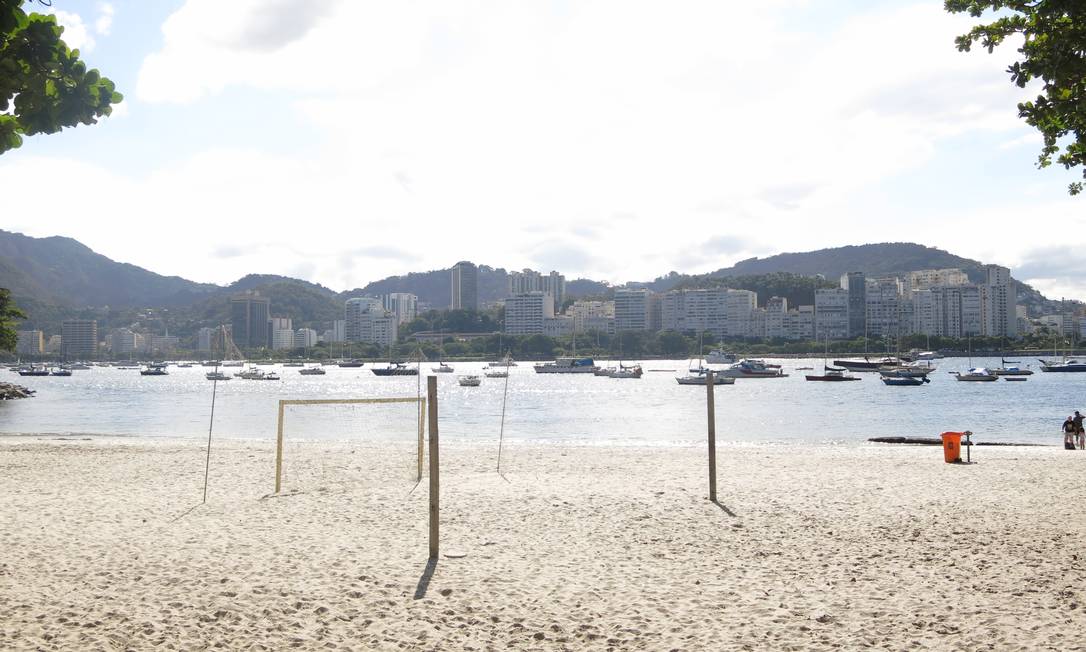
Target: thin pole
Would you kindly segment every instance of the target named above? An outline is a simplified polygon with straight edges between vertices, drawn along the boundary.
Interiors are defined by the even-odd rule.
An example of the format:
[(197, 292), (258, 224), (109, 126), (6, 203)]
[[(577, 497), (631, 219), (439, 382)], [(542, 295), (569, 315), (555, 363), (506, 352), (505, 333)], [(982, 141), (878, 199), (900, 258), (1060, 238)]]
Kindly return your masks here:
[(714, 502), (717, 502), (716, 461), (715, 438), (715, 428), (714, 373), (711, 369), (706, 372), (707, 400), (708, 436), (709, 472), (709, 499)]
[(437, 559), (439, 555), (439, 500), (440, 496), (439, 475), (439, 445), (437, 380), (436, 376), (429, 376), (428, 381), (427, 401), (429, 405), (428, 416), (429, 426), (429, 559)]
[(203, 503), (206, 503), (209, 472), (210, 456), (212, 440), (212, 432), (217, 390), (218, 364), (215, 365), (215, 376), (213, 382), (213, 394), (210, 417), (206, 459), (205, 464), (205, 473), (203, 493)]
[(500, 424), (499, 441), (499, 445), (497, 461), (497, 472), (500, 476), (500, 467), (503, 439), (505, 411), (506, 413), (507, 396), (509, 380), (509, 368), (507, 365), (504, 370), (506, 371)]
[(285, 405), (282, 399), (279, 401), (278, 414), (277, 439), (275, 493), (278, 494), (281, 489), (281, 473), (283, 446), (283, 437)]

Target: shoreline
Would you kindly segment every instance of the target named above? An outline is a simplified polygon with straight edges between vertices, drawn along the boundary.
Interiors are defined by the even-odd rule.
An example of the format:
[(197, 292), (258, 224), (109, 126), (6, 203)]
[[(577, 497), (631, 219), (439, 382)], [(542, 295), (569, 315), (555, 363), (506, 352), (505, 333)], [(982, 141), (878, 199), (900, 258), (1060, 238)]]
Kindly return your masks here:
[(40, 441), (0, 437), (0, 488), (8, 503), (0, 514), (2, 561), (0, 647), (9, 649), (258, 647), (402, 649), (828, 649), (876, 646), (898, 649), (1071, 648), (1081, 643), (1079, 622), (1086, 599), (1086, 516), (1082, 511), (1086, 457), (1050, 447), (984, 449), (970, 466), (944, 464), (937, 449), (899, 446), (735, 446), (718, 455), (720, 506), (706, 500), (707, 459), (703, 448), (615, 448), (542, 445), (513, 446), (502, 460), (504, 479), (478, 446), (442, 444), (441, 556), (432, 566), (426, 559), (426, 482), (414, 489), (413, 452), (397, 446), (322, 442), (288, 448), (286, 463), (298, 490), (271, 497), (275, 445), (265, 441), (220, 440), (213, 446), (208, 504), (200, 505), (205, 448), (193, 440)]

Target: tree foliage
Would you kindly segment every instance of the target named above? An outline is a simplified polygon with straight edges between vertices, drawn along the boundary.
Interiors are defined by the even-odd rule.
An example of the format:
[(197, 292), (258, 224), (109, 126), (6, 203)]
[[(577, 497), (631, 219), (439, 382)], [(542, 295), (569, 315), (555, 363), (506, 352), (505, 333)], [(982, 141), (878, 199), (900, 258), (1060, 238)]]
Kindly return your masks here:
[[(1043, 81), (1043, 91), (1036, 100), (1018, 103), (1019, 116), (1042, 133), (1044, 144), (1037, 162), (1040, 168), (1051, 166), (1053, 158), (1068, 170), (1086, 165), (1086, 4), (1081, 0), (945, 0), (945, 9), (953, 14), (967, 12), (977, 19), (989, 11), (998, 12), (992, 22), (978, 25), (955, 40), (959, 51), (968, 51), (978, 42), (990, 53), (1012, 35), (1022, 35), (1024, 44), (1018, 49), (1022, 59), (1011, 64), (1007, 70), (1016, 85), (1023, 88), (1035, 78)], [(1083, 190), (1083, 182), (1073, 182), (1068, 189), (1074, 196)]]
[(111, 115), (112, 105), (122, 101), (122, 95), (115, 91), (114, 83), (80, 60), (79, 51), (70, 49), (61, 38), (63, 29), (52, 15), (27, 14), (22, 10), (23, 0), (0, 0), (0, 154), (20, 146), (23, 135), (50, 134), (81, 124), (95, 124), (99, 117)]
[(26, 315), (16, 306), (12, 300), (10, 290), (0, 287), (0, 351), (13, 351), (17, 342), (17, 332), (15, 326), (16, 320), (25, 319)]

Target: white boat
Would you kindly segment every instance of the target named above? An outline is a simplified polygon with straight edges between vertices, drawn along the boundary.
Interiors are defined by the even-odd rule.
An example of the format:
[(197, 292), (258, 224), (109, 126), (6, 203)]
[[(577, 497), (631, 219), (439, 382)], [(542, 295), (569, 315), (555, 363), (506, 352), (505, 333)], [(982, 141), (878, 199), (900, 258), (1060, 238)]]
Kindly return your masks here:
[(710, 364), (732, 364), (737, 362), (737, 356), (733, 353), (725, 352), (719, 349), (712, 349), (705, 355), (705, 361)]
[[(688, 375), (676, 378), (677, 383), (681, 385), (695, 385), (706, 386), (708, 383), (708, 369), (703, 369), (699, 371), (693, 369)], [(736, 379), (734, 377), (724, 376), (714, 372), (713, 377), (713, 385), (730, 385), (734, 384)]]
[(437, 367), (432, 367), (431, 370), (435, 373), (450, 373), (454, 372), (454, 368), (451, 366), (441, 361)]
[(500, 360), (488, 363), (487, 367), (512, 367), (517, 366), (517, 363), (512, 359), (511, 355), (508, 354)]
[(774, 378), (787, 377), (779, 366), (775, 365), (768, 365), (761, 361), (746, 359), (739, 362), (723, 370), (716, 372), (717, 375), (733, 378)]
[(312, 367), (306, 367), (298, 370), (301, 375), (325, 375), (326, 373), (322, 366), (316, 366)]
[(637, 379), (641, 378), (643, 374), (643, 368), (639, 365), (623, 366), (620, 362), (620, 366), (609, 374), (609, 377), (620, 379)]
[(218, 381), (227, 381), (232, 379), (228, 376), (220, 371), (214, 371), (205, 373), (205, 377), (207, 380)]
[(272, 371), (263, 374), (260, 380), (275, 381), (280, 380), (280, 376), (276, 372)]
[(956, 376), (957, 381), (980, 382), (990, 382), (998, 380), (999, 377), (985, 368), (970, 368), (966, 373), (956, 372), (950, 372)]
[(460, 386), (471, 387), (475, 387), (480, 386), (481, 382), (481, 378), (477, 375), (462, 375), (458, 377), (458, 381)]
[(501, 369), (496, 369), (492, 370), (487, 370), (484, 375), (488, 378), (508, 378), (509, 374), (507, 370)]
[(592, 358), (559, 357), (555, 362), (549, 363), (543, 363), (534, 365), (534, 370), (538, 373), (561, 373), (566, 374), (589, 373), (594, 373), (598, 368), (594, 363)]

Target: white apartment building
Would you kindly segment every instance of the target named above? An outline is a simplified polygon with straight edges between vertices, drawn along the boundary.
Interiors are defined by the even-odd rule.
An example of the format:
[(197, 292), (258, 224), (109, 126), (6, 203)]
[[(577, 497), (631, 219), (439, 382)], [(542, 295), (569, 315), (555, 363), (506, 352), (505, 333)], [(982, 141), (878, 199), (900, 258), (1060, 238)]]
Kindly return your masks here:
[(867, 279), (865, 297), (867, 336), (876, 337), (884, 336), (895, 337), (901, 334), (900, 311), (900, 305), (902, 301), (902, 284), (900, 279), (891, 277)]
[(172, 353), (178, 349), (180, 342), (179, 337), (164, 335), (162, 336), (150, 336), (151, 353), (158, 353), (167, 354)]
[(757, 322), (754, 318), (754, 314), (757, 307), (757, 295), (754, 291), (728, 289), (725, 298), (726, 327), (724, 337), (758, 337), (764, 335), (764, 320), (761, 325), (761, 333)]
[(815, 322), (815, 336), (817, 340), (823, 340), (847, 339), (849, 334), (849, 293), (847, 289), (839, 288), (831, 289), (816, 289), (815, 294), (814, 316)]
[(390, 293), (382, 297), (383, 305), (384, 309), (395, 316), (399, 325), (407, 323), (415, 319), (418, 314), (418, 297), (410, 293)]
[(615, 312), (614, 316), (616, 332), (627, 331), (645, 331), (650, 330), (651, 321), (650, 316), (652, 291), (645, 289), (618, 289), (615, 294)]
[(661, 329), (682, 332), (711, 332), (719, 339), (724, 338), (727, 328), (727, 317), (726, 313), (728, 302), (726, 288), (673, 290), (663, 294), (661, 298)]
[(936, 286), (944, 286), (965, 285), (969, 283), (968, 277), (962, 270), (955, 268), (935, 269), (912, 271), (907, 274), (904, 283), (904, 290), (908, 292), (926, 289)]
[(561, 337), (570, 335), (575, 332), (575, 321), (573, 317), (569, 316), (556, 316), (543, 319), (543, 335), (550, 337)]
[(578, 332), (586, 332), (592, 330), (608, 331), (613, 328), (615, 305), (614, 301), (601, 301), (575, 300), (564, 313), (575, 320), (575, 327)]
[(773, 296), (767, 300), (765, 308), (765, 330), (764, 337), (771, 339), (785, 337), (785, 326), (786, 316), (788, 312), (788, 303), (786, 298)]
[(795, 309), (789, 310), (785, 315), (783, 326), (784, 327), (783, 338), (791, 340), (811, 340), (815, 339), (815, 307), (810, 305), (803, 305)]
[(543, 292), (551, 296), (555, 312), (559, 311), (565, 299), (566, 289), (566, 281), (564, 276), (556, 271), (551, 271), (548, 275), (526, 268), (519, 272), (512, 272), (508, 273), (509, 296), (515, 296), (537, 291)]
[(19, 330), (17, 334), (16, 352), (20, 355), (40, 355), (44, 353), (45, 343), (43, 332), (40, 330)]
[(280, 328), (271, 330), (271, 348), (274, 350), (286, 350), (294, 348), (294, 339), (295, 333), (293, 329), (284, 329)]
[(543, 334), (545, 320), (554, 318), (554, 306), (552, 297), (548, 294), (541, 291), (532, 291), (507, 298), (505, 302), (505, 322), (504, 329), (507, 334), (522, 335)]
[(318, 335), (315, 330), (308, 328), (300, 328), (294, 333), (293, 344), (293, 348), (308, 348), (316, 346), (318, 339)]
[(216, 329), (208, 327), (203, 327), (198, 330), (197, 337), (197, 351), (210, 352), (212, 348), (212, 342)]
[(374, 343), (387, 346), (396, 340), (398, 329), (398, 322), (395, 316), (384, 310), (382, 300), (368, 297), (349, 298), (345, 303), (345, 322), (344, 326), (345, 340), (349, 342), (359, 342)]
[(1014, 338), (1017, 334), (1017, 313), (1016, 290), (1014, 283), (1010, 278), (1010, 269), (996, 265), (987, 265), (986, 270), (986, 279), (985, 334), (992, 336), (1009, 337)]
[(131, 329), (125, 328), (117, 328), (110, 331), (106, 338), (106, 344), (110, 351), (115, 355), (125, 355), (133, 353), (137, 351), (137, 336)]
[(932, 335), (958, 338), (983, 335), (985, 323), (985, 292), (983, 286), (971, 285), (945, 286), (931, 288), (932, 298)]

